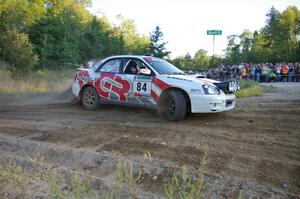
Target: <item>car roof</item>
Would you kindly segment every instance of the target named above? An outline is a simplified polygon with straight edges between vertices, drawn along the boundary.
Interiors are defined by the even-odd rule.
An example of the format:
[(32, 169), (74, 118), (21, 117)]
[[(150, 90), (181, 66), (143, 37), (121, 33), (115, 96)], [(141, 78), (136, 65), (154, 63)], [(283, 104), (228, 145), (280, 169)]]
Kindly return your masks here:
[(116, 56), (111, 56), (104, 59), (117, 58), (135, 58), (142, 59), (146, 58), (157, 59), (161, 59), (153, 56), (141, 55), (114, 55)]
[(119, 58), (131, 58), (142, 59), (146, 61), (149, 60), (154, 60), (152, 59), (159, 60), (161, 59), (156, 57), (144, 55), (113, 55), (115, 56), (110, 56), (103, 59), (99, 60), (93, 64), (96, 65), (101, 64), (107, 61), (107, 60)]

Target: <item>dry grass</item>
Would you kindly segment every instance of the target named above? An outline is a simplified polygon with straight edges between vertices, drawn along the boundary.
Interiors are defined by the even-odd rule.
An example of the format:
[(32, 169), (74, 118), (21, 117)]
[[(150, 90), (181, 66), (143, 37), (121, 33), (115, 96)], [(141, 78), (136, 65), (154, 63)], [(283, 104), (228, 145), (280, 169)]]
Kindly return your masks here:
[(65, 90), (70, 87), (75, 72), (74, 70), (60, 71), (41, 71), (33, 72), (30, 76), (26, 77), (15, 79), (11, 77), (10, 72), (4, 70), (0, 70), (0, 94), (25, 94), (29, 93), (36, 94), (41, 93), (61, 91)]
[[(4, 165), (0, 165), (0, 198), (54, 198), (60, 199), (71, 198), (79, 199), (84, 198), (93, 198), (116, 199), (121, 198), (122, 187), (124, 186), (128, 189), (127, 197), (133, 199), (138, 198), (138, 188), (141, 175), (140, 169), (136, 172), (132, 163), (120, 156), (119, 156), (116, 163), (115, 183), (111, 192), (104, 193), (104, 196), (100, 197), (92, 187), (91, 181), (91, 177), (88, 172), (84, 174), (74, 171), (70, 172), (69, 178), (58, 172), (55, 168), (47, 168), (43, 170), (38, 170), (34, 172), (24, 169), (15, 162), (11, 161)], [(165, 186), (165, 194), (166, 198), (192, 199), (197, 198), (201, 198), (201, 192), (204, 186), (205, 181), (204, 176), (204, 172), (206, 165), (207, 153), (206, 151), (198, 169), (198, 174), (194, 177), (190, 176), (189, 172), (184, 166), (182, 172), (178, 175), (174, 174), (172, 178)], [(27, 157), (32, 164), (43, 165), (44, 157), (38, 156), (33, 158)], [(243, 190), (240, 191), (237, 197), (239, 199), (243, 199)]]
[(9, 162), (7, 165), (3, 166), (1, 164), (0, 169), (0, 199), (2, 195), (3, 196), (9, 197), (11, 195), (7, 193), (7, 190), (14, 190), (15, 197), (16, 196), (20, 197), (24, 196), (25, 188), (23, 185), (28, 183), (28, 177), (27, 179), (22, 169), (13, 162)]
[(43, 196), (51, 198), (63, 199), (68, 198), (80, 199), (83, 198), (95, 198), (96, 194), (92, 188), (91, 181), (91, 176), (87, 173), (83, 176), (77, 172), (72, 172), (68, 180), (55, 169), (49, 169), (35, 172), (29, 171), (16, 164), (16, 163), (11, 161), (8, 165), (0, 165), (0, 198), (32, 198), (39, 197), (44, 198)]

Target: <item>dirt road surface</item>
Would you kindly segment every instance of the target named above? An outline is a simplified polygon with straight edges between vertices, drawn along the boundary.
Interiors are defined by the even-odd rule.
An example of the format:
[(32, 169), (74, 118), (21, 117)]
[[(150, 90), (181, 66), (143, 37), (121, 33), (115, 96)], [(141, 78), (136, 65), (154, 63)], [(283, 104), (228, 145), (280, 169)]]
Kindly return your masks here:
[[(241, 189), (245, 198), (300, 198), (300, 83), (295, 83), (273, 84), (274, 88), (263, 96), (244, 99), (238, 99), (237, 106), (234, 110), (228, 112), (211, 114), (191, 114), (183, 121), (171, 123), (157, 116), (156, 112), (151, 110), (107, 105), (103, 105), (94, 111), (84, 111), (80, 105), (73, 105), (69, 102), (72, 96), (67, 92), (59, 96), (54, 94), (13, 96), (0, 95), (0, 154), (1, 158), (21, 159), (27, 156), (33, 157), (38, 154), (45, 157), (45, 162), (55, 167), (63, 166), (68, 169), (89, 170), (91, 174), (108, 181), (112, 178), (114, 172), (113, 165), (116, 153), (121, 154), (142, 167), (143, 171), (140, 187), (144, 192), (157, 194), (151, 198), (164, 196), (163, 184), (167, 182), (174, 173), (179, 172), (183, 166), (187, 167), (193, 176), (199, 166), (206, 150), (208, 154), (205, 170), (205, 185), (202, 195), (206, 198), (236, 198)], [(151, 161), (144, 158), (145, 153), (151, 155)]]

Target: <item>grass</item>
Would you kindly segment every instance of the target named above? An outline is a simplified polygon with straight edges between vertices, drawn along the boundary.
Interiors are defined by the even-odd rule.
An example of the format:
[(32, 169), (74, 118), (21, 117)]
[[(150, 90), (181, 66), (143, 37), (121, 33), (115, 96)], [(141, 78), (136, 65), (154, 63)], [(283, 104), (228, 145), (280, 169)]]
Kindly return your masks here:
[(82, 177), (79, 173), (75, 171), (71, 175), (69, 180), (65, 179), (62, 175), (58, 174), (55, 170), (51, 170), (43, 174), (42, 178), (44, 182), (46, 182), (50, 188), (50, 190), (49, 194), (50, 198), (55, 198), (59, 199), (70, 198), (78, 199), (85, 198), (92, 198), (96, 195), (93, 189), (92, 188), (90, 175), (87, 173)]
[(259, 84), (256, 82), (252, 80), (242, 80), (240, 83), (241, 89), (235, 93), (237, 98), (243, 98), (257, 96), (261, 96), (263, 95), (263, 91)]
[(139, 170), (136, 173), (133, 164), (129, 161), (125, 160), (124, 157), (119, 154), (118, 153), (117, 158), (115, 170), (115, 182), (114, 191), (106, 193), (105, 197), (103, 198), (108, 199), (119, 199), (121, 195), (121, 188), (122, 184), (126, 184), (128, 191), (128, 198), (133, 199), (138, 198), (138, 186), (141, 176), (141, 170)]
[(187, 169), (183, 166), (182, 172), (180, 176), (174, 175), (173, 176), (170, 182), (165, 185), (165, 193), (167, 198), (170, 199), (176, 198), (185, 199), (193, 199), (195, 198), (200, 199), (201, 197), (201, 191), (203, 187), (204, 183), (204, 172), (206, 163), (207, 153), (206, 151), (203, 157), (198, 170), (198, 177), (194, 178), (188, 175)]
[(69, 69), (65, 71), (52, 71), (46, 70), (42, 71), (32, 72), (29, 76), (16, 78), (12, 78), (10, 72), (3, 69), (0, 72), (0, 82), (1, 86), (0, 89), (0, 94), (26, 94), (28, 93), (37, 94), (49, 92), (61, 91), (65, 90), (70, 87), (73, 77), (76, 71)]
[(10, 161), (7, 165), (3, 166), (1, 164), (0, 169), (0, 196), (7, 195), (6, 192), (8, 190), (14, 190), (14, 194), (19, 197), (22, 198), (24, 195), (25, 189), (24, 184), (28, 184), (28, 180), (25, 175), (21, 167), (17, 166), (18, 165), (14, 162)]
[[(61, 174), (54, 168), (34, 172), (24, 169), (15, 162), (11, 161), (5, 165), (0, 165), (0, 197), (5, 196), (4, 198), (31, 198), (40, 194), (42, 195), (46, 195), (46, 198), (64, 199), (67, 198), (77, 199), (86, 198), (95, 198), (96, 194), (92, 188), (91, 181), (91, 176), (87, 173), (83, 176), (79, 173), (75, 171), (70, 173), (70, 177), (68, 178)], [(32, 159), (28, 159), (33, 163), (42, 165), (42, 163), (36, 161), (42, 160), (36, 158)]]
[[(52, 198), (59, 199), (70, 198), (74, 199), (89, 198), (120, 199), (121, 197), (121, 190), (123, 186), (128, 189), (127, 198), (135, 199), (139, 197), (138, 192), (138, 188), (141, 176), (141, 171), (134, 168), (132, 163), (121, 156), (119, 156), (116, 162), (115, 173), (115, 182), (113, 185), (113, 191), (105, 193), (103, 197), (100, 197), (92, 187), (91, 180), (91, 175), (88, 173), (82, 174), (78, 172), (70, 172), (69, 177), (61, 174), (54, 168), (50, 168), (34, 173), (19, 166), (15, 162), (11, 161), (6, 165), (0, 165), (0, 199), (3, 195), (6, 198), (33, 198), (42, 194), (41, 198)], [(204, 171), (206, 166), (207, 152), (205, 152), (199, 167), (197, 175), (195, 177), (191, 176), (186, 167), (182, 167), (182, 172), (178, 175), (174, 174), (170, 180), (164, 185), (166, 198), (171, 199), (175, 198), (182, 199), (188, 199), (201, 198), (201, 193), (205, 184)], [(28, 159), (33, 163), (43, 165), (44, 158), (38, 155), (37, 157)], [(243, 190), (240, 190), (237, 197), (239, 199), (243, 199)]]

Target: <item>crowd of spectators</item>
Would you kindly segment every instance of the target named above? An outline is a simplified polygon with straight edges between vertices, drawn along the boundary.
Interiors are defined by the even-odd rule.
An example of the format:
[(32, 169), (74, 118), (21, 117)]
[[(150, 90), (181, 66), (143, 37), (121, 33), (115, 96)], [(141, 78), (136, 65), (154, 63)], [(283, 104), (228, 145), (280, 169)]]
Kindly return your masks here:
[(222, 80), (222, 81), (235, 78), (242, 79), (250, 79), (254, 80), (258, 82), (300, 82), (300, 63), (278, 63), (274, 64), (270, 63), (254, 64), (241, 63), (240, 65), (234, 65), (230, 66), (220, 65), (220, 67), (216, 69), (212, 69), (207, 72), (207, 77), (209, 78)]

